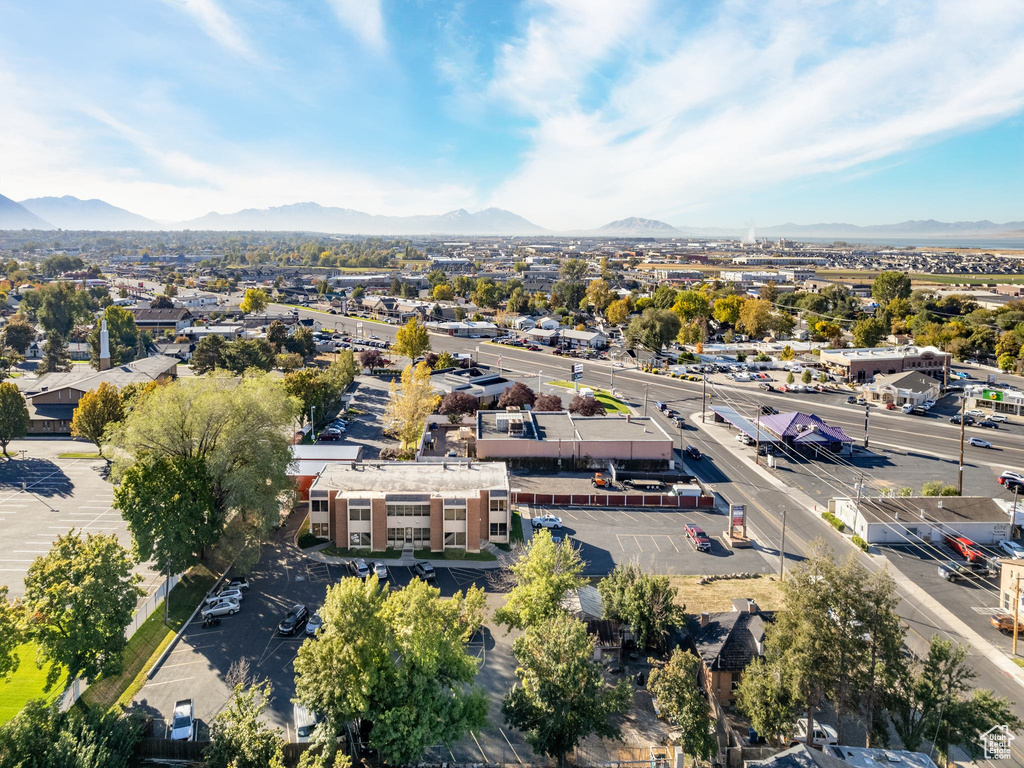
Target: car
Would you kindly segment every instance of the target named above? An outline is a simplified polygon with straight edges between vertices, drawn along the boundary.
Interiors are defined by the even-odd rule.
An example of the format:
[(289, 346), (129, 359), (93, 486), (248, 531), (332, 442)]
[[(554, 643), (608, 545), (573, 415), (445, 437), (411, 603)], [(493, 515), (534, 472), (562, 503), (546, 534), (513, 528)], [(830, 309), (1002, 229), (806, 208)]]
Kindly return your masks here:
[(304, 626), (308, 619), (309, 615), (307, 607), (301, 604), (295, 604), (287, 613), (278, 626), (277, 630), (280, 635), (287, 636), (292, 636)]
[[(838, 745), (838, 735), (836, 730), (830, 726), (814, 720), (813, 743), (816, 745)], [(807, 742), (808, 731), (807, 724), (807, 718), (805, 717), (797, 721), (794, 735), (789, 742), (791, 746), (801, 743)]]
[(412, 570), (413, 575), (425, 581), (434, 580), (436, 576), (435, 570), (430, 563), (422, 562), (418, 562), (413, 565)]
[(886, 402), (885, 407), (886, 410), (896, 410), (896, 406), (893, 402), (889, 401), (891, 402)]
[(171, 726), (170, 739), (174, 740), (191, 741), (196, 739), (196, 731), (194, 715), (194, 703), (192, 699), (184, 699), (176, 702), (173, 711)]
[(223, 588), (217, 593), (206, 598), (204, 602), (205, 605), (211, 605), (223, 599), (229, 600), (233, 600), (240, 603), (244, 597), (242, 590), (238, 589)]
[(240, 610), (240, 604), (237, 600), (221, 599), (201, 609), (200, 614), (203, 619), (210, 617), (218, 617), (228, 615), (233, 615)]
[(937, 566), (938, 575), (942, 578), (952, 583), (965, 578), (970, 578), (973, 574), (969, 567), (954, 561), (945, 561)]
[(927, 411), (924, 407), (919, 405), (912, 408), (910, 415), (923, 416), (927, 415)]
[(687, 445), (684, 451), (686, 457), (692, 460), (701, 460), (702, 455), (699, 449), (692, 445)]
[(670, 419), (679, 418), (679, 412), (673, 409), (668, 409), (665, 413)]
[(979, 421), (976, 426), (982, 428), (995, 429), (999, 428), (999, 424), (991, 420), (985, 419), (986, 420)]
[(744, 433), (740, 433), (735, 436), (735, 438), (737, 441), (745, 445), (753, 445), (756, 441), (748, 435)]
[(389, 572), (387, 566), (382, 562), (379, 561), (369, 562), (369, 567), (372, 573), (377, 576), (379, 581), (385, 581), (389, 579)]
[(966, 411), (966, 415), (977, 418), (983, 418), (984, 414), (981, 410), (977, 409), (971, 409)]
[(936, 405), (936, 400), (929, 399), (920, 404), (924, 407), (929, 410)]
[(248, 590), (250, 585), (249, 579), (245, 576), (237, 576), (229, 579), (225, 584), (225, 588), (230, 589)]
[(968, 441), (969, 445), (974, 447), (985, 448), (992, 448), (993, 446), (991, 442), (975, 437), (971, 437)]
[(318, 610), (307, 621), (305, 629), (305, 633), (310, 636), (315, 636), (321, 629), (323, 624), (323, 620)]
[(777, 409), (769, 405), (760, 405), (760, 411), (762, 415), (775, 415), (779, 413)]
[(348, 566), (349, 571), (352, 576), (363, 579), (367, 578), (370, 572), (368, 565), (363, 559), (349, 561)]
[(681, 416), (677, 416), (672, 419), (673, 424), (678, 428), (682, 428), (685, 427), (685, 418)]
[(765, 456), (770, 455), (774, 455), (775, 451), (775, 447), (769, 443), (761, 443), (758, 447), (757, 451), (758, 455)]
[(664, 412), (668, 410), (667, 404), (661, 401), (657, 401), (655, 404), (656, 408), (661, 411)]
[(711, 542), (701, 527), (692, 523), (688, 523), (684, 525), (684, 532), (686, 537), (698, 551), (710, 551), (711, 547)]
[(305, 743), (309, 742), (316, 727), (322, 720), (323, 718), (299, 704), (293, 704), (293, 714), (297, 739), (295, 740), (299, 743)]
[(531, 524), (534, 529), (546, 528), (561, 529), (562, 527), (562, 520), (560, 517), (548, 514), (532, 518)]
[(1000, 549), (1013, 559), (1024, 559), (1024, 547), (1014, 541), (1008, 540), (1001, 540), (998, 545)]
[(847, 404), (854, 404), (857, 402), (857, 398), (855, 396), (851, 395), (852, 396), (848, 396), (846, 400)]
[[(958, 414), (949, 418), (949, 423), (959, 425), (961, 422), (961, 416)], [(974, 424), (975, 420), (970, 416), (966, 416), (963, 420), (964, 426), (970, 426)]]
[(541, 348), (536, 345), (532, 344), (526, 347), (527, 351), (535, 352), (540, 351), (541, 351)]
[(1008, 418), (1003, 414), (992, 414), (988, 416), (989, 420), (1000, 423), (1008, 423)]
[(861, 405), (866, 405), (867, 403), (866, 399), (862, 396), (856, 398), (856, 404)]
[(758, 385), (762, 390), (769, 391), (774, 391), (774, 386), (767, 382), (762, 382)]
[(945, 544), (970, 562), (984, 561), (985, 555), (972, 540), (966, 537), (960, 536), (947, 535), (945, 538)]
[[(999, 631), (1005, 634), (1012, 634), (1014, 630), (1014, 617), (1012, 614), (1000, 613), (991, 615), (990, 624)], [(1019, 616), (1017, 622), (1017, 630), (1019, 634), (1024, 634), (1024, 623)]]
[(905, 403), (901, 408), (902, 412), (909, 414), (913, 411), (914, 405), (910, 403)]
[(318, 440), (324, 442), (342, 441), (342, 433), (340, 430), (332, 428), (328, 428), (319, 434)]
[(1016, 472), (1006, 471), (1001, 474), (997, 480), (998, 483), (1004, 486), (1007, 490), (1016, 492), (1019, 491), (1024, 491), (1024, 475)]

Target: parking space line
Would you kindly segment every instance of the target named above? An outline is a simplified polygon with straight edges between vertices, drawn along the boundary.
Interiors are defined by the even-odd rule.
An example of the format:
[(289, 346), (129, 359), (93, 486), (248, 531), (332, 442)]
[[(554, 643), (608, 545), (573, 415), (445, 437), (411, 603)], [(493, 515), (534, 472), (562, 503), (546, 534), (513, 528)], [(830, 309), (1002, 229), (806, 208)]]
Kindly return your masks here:
[(193, 661), (177, 663), (178, 664), (163, 665), (163, 669), (185, 666), (202, 663), (206, 663), (208, 660), (204, 658), (202, 659), (198, 659)]
[(675, 542), (673, 537), (669, 535), (665, 536), (678, 554), (680, 551), (678, 547)]
[(147, 683), (147, 687), (152, 687), (182, 682), (195, 679), (194, 675), (193, 677), (179, 679), (167, 681), (155, 682), (151, 682)]
[(619, 543), (620, 551), (624, 552), (625, 551), (621, 541), (621, 535), (619, 534), (615, 534), (618, 545)]
[(629, 519), (634, 522), (635, 522), (639, 520), (628, 513), (620, 509), (619, 514)]
[(634, 540), (641, 552), (645, 551), (639, 541), (636, 535), (632, 535), (632, 536)]
[(658, 536), (656, 535), (649, 535), (653, 542), (659, 553), (662, 551), (657, 541)]
[(489, 762), (489, 761), (477, 738), (476, 734), (472, 730), (470, 732), (482, 756), (485, 763)]
[(509, 740), (503, 729), (502, 730), (499, 726), (498, 730), (502, 735), (509, 747), (512, 751), (521, 766), (524, 764), (521, 758)]

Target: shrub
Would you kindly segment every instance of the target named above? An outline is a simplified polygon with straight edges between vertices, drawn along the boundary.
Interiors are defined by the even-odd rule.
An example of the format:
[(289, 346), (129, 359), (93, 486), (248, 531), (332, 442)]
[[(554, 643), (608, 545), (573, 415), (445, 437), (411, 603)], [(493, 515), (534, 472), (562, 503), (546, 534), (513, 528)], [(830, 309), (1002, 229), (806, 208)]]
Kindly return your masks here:
[(309, 548), (328, 541), (328, 539), (316, 536), (308, 531), (304, 531), (298, 538), (298, 546), (302, 549)]
[(868, 543), (864, 539), (857, 535), (852, 536), (852, 542), (860, 548), (863, 552), (868, 552), (869, 548)]
[(831, 524), (837, 531), (842, 532), (845, 528), (845, 523), (828, 511), (822, 513), (822, 518)]

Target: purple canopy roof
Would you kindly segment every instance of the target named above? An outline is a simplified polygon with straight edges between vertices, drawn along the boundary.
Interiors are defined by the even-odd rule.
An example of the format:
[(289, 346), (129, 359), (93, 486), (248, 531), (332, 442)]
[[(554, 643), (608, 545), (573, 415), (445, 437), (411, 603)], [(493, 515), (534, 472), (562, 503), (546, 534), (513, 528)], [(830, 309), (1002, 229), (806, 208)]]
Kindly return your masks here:
[(841, 427), (831, 426), (815, 415), (796, 411), (763, 416), (760, 422), (762, 427), (784, 439), (791, 439), (795, 442), (813, 442), (850, 443), (855, 441), (845, 433)]

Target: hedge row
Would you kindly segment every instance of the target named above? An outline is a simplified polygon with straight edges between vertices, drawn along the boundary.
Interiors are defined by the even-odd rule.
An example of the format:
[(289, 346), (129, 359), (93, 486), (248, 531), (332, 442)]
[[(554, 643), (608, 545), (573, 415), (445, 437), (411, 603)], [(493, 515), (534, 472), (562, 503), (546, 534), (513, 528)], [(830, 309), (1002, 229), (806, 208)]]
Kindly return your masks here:
[(842, 532), (845, 528), (845, 523), (828, 511), (822, 513), (822, 517), (834, 527), (837, 531)]
[(865, 552), (868, 552), (869, 546), (867, 542), (859, 536), (855, 535), (852, 538), (852, 542)]

